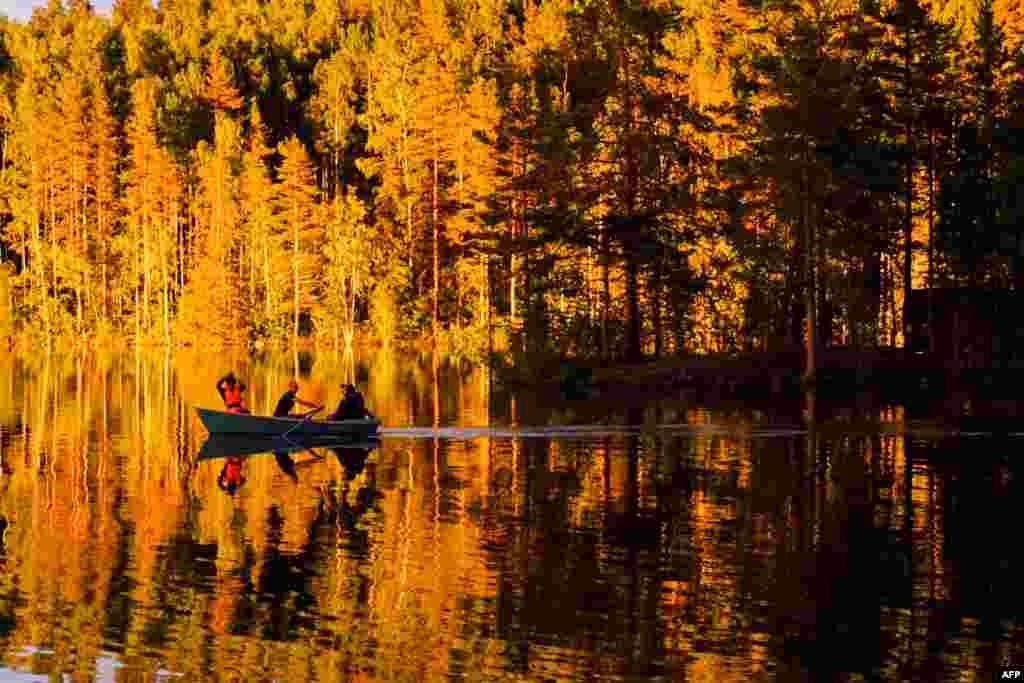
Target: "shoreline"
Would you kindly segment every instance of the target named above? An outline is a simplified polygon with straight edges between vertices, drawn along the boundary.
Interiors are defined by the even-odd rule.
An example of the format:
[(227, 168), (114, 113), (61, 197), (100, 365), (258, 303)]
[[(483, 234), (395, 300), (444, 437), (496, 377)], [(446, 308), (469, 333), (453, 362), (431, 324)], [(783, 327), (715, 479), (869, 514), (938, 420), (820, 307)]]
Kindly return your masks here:
[(620, 396), (643, 400), (686, 400), (764, 404), (805, 400), (810, 391), (818, 403), (867, 407), (897, 403), (913, 407), (915, 415), (992, 415), (1002, 417), (1024, 416), (1019, 387), (1024, 386), (1024, 362), (954, 364), (927, 354), (909, 353), (900, 348), (862, 351), (828, 350), (822, 352), (814, 381), (809, 385), (802, 380), (803, 368), (801, 352), (774, 352), (724, 356), (699, 356), (648, 361), (641, 363), (601, 363), (597, 361), (551, 360), (532, 369), (503, 368), (498, 371), (507, 386), (549, 392), (557, 391), (566, 399), (587, 400)]

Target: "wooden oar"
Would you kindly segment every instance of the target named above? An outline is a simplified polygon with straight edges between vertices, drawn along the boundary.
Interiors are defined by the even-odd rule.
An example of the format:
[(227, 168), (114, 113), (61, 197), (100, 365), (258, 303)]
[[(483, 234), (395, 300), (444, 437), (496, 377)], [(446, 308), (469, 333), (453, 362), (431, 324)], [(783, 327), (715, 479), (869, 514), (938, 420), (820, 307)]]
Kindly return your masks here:
[(324, 406), (322, 405), (317, 408), (304, 415), (303, 421), (290, 428), (282, 437), (287, 441), (297, 447), (301, 448), (312, 455), (319, 460), (323, 460), (324, 456), (320, 455), (304, 444), (298, 443), (288, 438), (288, 434), (294, 429), (300, 425), (308, 422), (313, 415), (323, 410)]
[(298, 422), (286, 431), (282, 436), (286, 438), (291, 432), (300, 426), (307, 423), (311, 420), (312, 416), (324, 409), (324, 406), (321, 406), (309, 412), (304, 415), (302, 420)]

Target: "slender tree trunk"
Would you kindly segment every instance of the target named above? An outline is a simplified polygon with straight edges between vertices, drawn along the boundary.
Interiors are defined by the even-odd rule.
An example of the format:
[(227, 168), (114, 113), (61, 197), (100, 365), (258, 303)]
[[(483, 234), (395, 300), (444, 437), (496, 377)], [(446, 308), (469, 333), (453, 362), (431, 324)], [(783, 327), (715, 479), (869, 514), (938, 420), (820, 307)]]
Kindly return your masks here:
[[(103, 312), (104, 322), (110, 323), (108, 283), (108, 275), (107, 270), (108, 266), (106, 253), (105, 252), (101, 268), (102, 272), (101, 281), (103, 295)], [(108, 248), (105, 244), (102, 250), (107, 253)]]
[(269, 245), (264, 245), (264, 275), (265, 295), (264, 299), (266, 320), (269, 321), (272, 316), (272, 285), (270, 263), (270, 252)]
[(164, 259), (161, 260), (162, 300), (162, 304), (163, 322), (165, 347), (170, 347), (171, 341), (169, 313), (169, 302), (168, 298), (169, 290), (169, 283), (167, 273), (166, 263)]
[(151, 329), (150, 310), (151, 295), (150, 238), (149, 221), (148, 216), (143, 218), (143, 265), (144, 287), (143, 314), (143, 321), (144, 327), (148, 333)]
[(935, 352), (934, 309), (934, 191), (935, 151), (934, 129), (929, 125), (928, 135), (929, 151), (928, 178), (929, 189), (928, 196), (928, 272), (927, 276), (928, 298), (927, 302), (928, 310), (928, 349), (930, 354)]
[[(82, 271), (75, 280), (76, 312), (79, 334), (84, 337), (85, 332), (84, 323), (84, 308), (85, 297), (84, 293), (87, 280), (88, 260), (86, 250), (85, 196), (84, 185), (84, 169), (81, 169), (83, 177), (75, 179), (77, 217), (78, 237), (75, 248), (82, 260)], [(76, 176), (79, 171), (77, 164), (75, 170)]]
[(299, 336), (299, 308), (300, 304), (299, 281), (299, 220), (300, 208), (297, 200), (293, 205), (293, 291), (294, 305), (293, 328), (293, 347), (297, 350), (297, 344)]
[(57, 251), (56, 248), (56, 222), (54, 192), (52, 182), (49, 185), (50, 190), (49, 197), (49, 212), (50, 218), (49, 222), (50, 242), (50, 252), (51, 269), (50, 288), (46, 300), (47, 322), (47, 350), (49, 351), (52, 345), (53, 329), (53, 325), (51, 305), (57, 295), (56, 258)]
[(642, 359), (641, 338), (641, 329), (639, 295), (639, 280), (638, 265), (634, 255), (630, 255), (626, 261), (628, 336), (626, 347), (626, 359), (631, 362), (638, 362)]
[(661, 278), (662, 264), (661, 259), (659, 259), (653, 276), (650, 281), (649, 288), (651, 298), (652, 316), (652, 322), (654, 338), (654, 355), (656, 359), (663, 355), (663, 328), (662, 323)]
[(139, 348), (141, 343), (141, 324), (139, 298), (139, 290), (137, 284), (133, 288), (134, 303), (135, 309), (135, 340), (136, 352)]
[(433, 285), (432, 308), (432, 323), (433, 345), (436, 354), (439, 340), (439, 268), (440, 264), (439, 255), (439, 247), (438, 174), (437, 141), (435, 135), (435, 142), (433, 166), (432, 211), (432, 226), (433, 237), (432, 241), (433, 259)]
[(601, 357), (606, 360), (610, 359), (609, 319), (611, 302), (610, 283), (610, 244), (607, 224), (601, 228), (600, 265), (602, 286), (601, 319)]
[(803, 195), (801, 201), (803, 206), (801, 217), (803, 225), (804, 277), (805, 335), (805, 352), (806, 356), (804, 378), (806, 382), (812, 382), (816, 379), (817, 359), (817, 336), (818, 330), (816, 304), (816, 261), (814, 253), (814, 221), (811, 214), (810, 183), (808, 176), (809, 151), (805, 149), (803, 176)]
[(247, 314), (251, 315), (257, 304), (257, 295), (258, 267), (256, 251), (256, 246), (258, 243), (257, 229), (255, 220), (250, 220), (250, 238), (247, 250), (247, 256), (249, 275), (249, 298), (247, 304), (248, 309)]
[(480, 253), (480, 281), (479, 306), (477, 320), (482, 328), (488, 314), (487, 309), (487, 302), (489, 294), (487, 285), (488, 277), (487, 264), (486, 257)]
[(513, 336), (518, 330), (517, 308), (518, 304), (517, 295), (518, 266), (517, 257), (515, 251), (517, 247), (515, 243), (518, 233), (520, 201), (517, 193), (512, 199), (512, 220), (510, 227), (512, 250), (509, 256), (509, 298), (510, 302), (509, 315), (509, 327)]
[[(905, 247), (903, 269), (903, 302), (902, 321), (903, 338), (905, 347), (910, 335), (909, 320), (910, 293), (912, 286), (912, 261), (913, 257), (912, 234), (913, 204), (914, 196), (913, 180), (915, 147), (912, 119), (908, 113), (905, 131), (909, 153), (907, 158), (906, 179), (906, 211), (904, 221), (904, 237)], [(910, 19), (909, 14), (906, 18), (905, 49), (905, 86), (906, 97), (910, 100), (911, 90), (911, 40)]]
[(894, 262), (895, 258), (887, 259), (889, 284), (887, 293), (889, 308), (889, 318), (890, 322), (889, 329), (890, 337), (888, 345), (894, 347), (896, 344), (896, 339), (898, 332), (898, 328), (896, 320), (896, 283), (895, 278), (897, 266)]
[[(630, 57), (628, 49), (623, 49), (618, 53), (623, 66), (622, 95), (624, 103), (625, 123), (623, 132), (625, 149), (624, 198), (625, 218), (630, 221), (635, 220), (638, 189), (639, 185), (638, 152), (632, 134), (635, 129)], [(637, 229), (630, 225), (628, 239), (623, 243), (627, 251), (625, 255), (626, 275), (627, 322), (626, 359), (631, 362), (636, 362), (642, 359), (638, 251), (640, 245), (637, 236)]]
[(591, 246), (587, 246), (586, 269), (587, 311), (588, 328), (591, 335), (594, 327), (595, 317), (594, 313), (596, 296), (594, 292), (593, 257), (593, 250)]

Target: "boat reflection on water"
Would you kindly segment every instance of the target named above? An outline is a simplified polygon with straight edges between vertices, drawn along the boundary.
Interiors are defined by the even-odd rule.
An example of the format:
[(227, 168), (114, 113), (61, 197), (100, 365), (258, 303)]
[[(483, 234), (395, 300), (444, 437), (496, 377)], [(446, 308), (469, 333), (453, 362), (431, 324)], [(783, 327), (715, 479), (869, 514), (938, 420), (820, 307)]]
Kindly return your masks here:
[[(225, 463), (218, 479), (218, 486), (231, 496), (246, 482), (243, 472), (244, 460), (248, 457), (267, 453), (272, 454), (280, 470), (293, 481), (298, 482), (297, 468), (305, 465), (325, 461), (324, 452), (333, 453), (343, 468), (345, 487), (363, 471), (370, 453), (379, 446), (379, 439), (362, 441), (316, 438), (291, 439), (286, 437), (255, 437), (212, 435), (205, 441), (196, 457), (196, 462), (218, 459), (224, 459)], [(292, 455), (306, 453), (312, 457), (297, 462)]]

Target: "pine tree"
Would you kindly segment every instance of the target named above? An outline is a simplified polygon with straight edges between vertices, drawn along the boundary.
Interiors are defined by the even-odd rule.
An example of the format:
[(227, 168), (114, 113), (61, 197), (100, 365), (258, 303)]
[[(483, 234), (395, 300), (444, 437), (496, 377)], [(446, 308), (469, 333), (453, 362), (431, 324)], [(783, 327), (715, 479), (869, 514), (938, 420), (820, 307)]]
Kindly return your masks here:
[(127, 129), (127, 142), (129, 149), (129, 165), (124, 178), (126, 219), (131, 236), (125, 258), (132, 276), (132, 289), (136, 344), (140, 344), (151, 328), (150, 308), (153, 291), (152, 282), (154, 259), (153, 231), (156, 220), (156, 201), (159, 191), (157, 170), (159, 153), (156, 124), (156, 84), (150, 80), (139, 80), (133, 88), (133, 111)]
[(270, 334), (276, 316), (275, 291), (278, 286), (274, 276), (276, 269), (272, 264), (277, 254), (280, 241), (274, 203), (275, 190), (267, 164), (272, 151), (266, 144), (266, 134), (257, 104), (254, 102), (250, 110), (248, 140), (242, 160), (239, 194), (242, 223), (248, 229), (248, 287), (253, 305), (261, 304), (259, 313), (253, 311), (254, 319), (261, 321), (257, 326), (266, 336)]
[(101, 301), (97, 307), (96, 315), (100, 325), (113, 327), (113, 312), (111, 304), (112, 269), (117, 267), (112, 246), (119, 222), (120, 206), (120, 192), (117, 179), (119, 144), (117, 128), (110, 107), (109, 101), (98, 80), (94, 80), (93, 115), (94, 122), (91, 131), (94, 165), (92, 174), (95, 206), (94, 253), (93, 260), (99, 271), (99, 291), (97, 295)]
[(311, 270), (315, 265), (310, 246), (315, 237), (314, 202), (317, 193), (313, 167), (305, 148), (300, 140), (293, 136), (279, 146), (278, 151), (282, 158), (278, 174), (277, 203), (282, 221), (286, 228), (291, 254), (291, 277), (293, 322), (292, 337), (293, 348), (297, 345), (300, 332), (300, 314), (310, 306), (309, 282), (315, 274)]
[(336, 196), (329, 206), (324, 247), (325, 264), (324, 275), (325, 294), (322, 300), (328, 314), (324, 317), (333, 331), (335, 349), (341, 339), (347, 354), (352, 352), (357, 320), (357, 305), (361, 297), (365, 296), (370, 283), (372, 259), (372, 241), (366, 222), (366, 211), (362, 203), (351, 193)]
[(358, 27), (350, 27), (341, 48), (328, 58), (319, 62), (314, 75), (317, 91), (311, 102), (311, 108), (317, 117), (320, 129), (320, 144), (331, 163), (327, 173), (327, 195), (332, 199), (343, 181), (344, 169), (343, 154), (348, 143), (349, 133), (356, 121), (356, 114), (358, 70), (365, 60), (368, 49), (365, 36)]
[(912, 266), (915, 247), (912, 234), (914, 219), (917, 214), (915, 206), (915, 180), (921, 134), (920, 114), (928, 108), (928, 89), (933, 76), (928, 46), (945, 42), (942, 36), (950, 31), (950, 27), (931, 17), (925, 7), (916, 0), (898, 0), (890, 7), (874, 13), (886, 31), (878, 59), (874, 60), (873, 67), (880, 72), (883, 85), (892, 94), (890, 112), (890, 126), (894, 138), (901, 140), (899, 152), (903, 169), (903, 181), (900, 193), (903, 205), (903, 254), (901, 274), (903, 297), (903, 332), (906, 339), (909, 329), (908, 309), (912, 284)]

